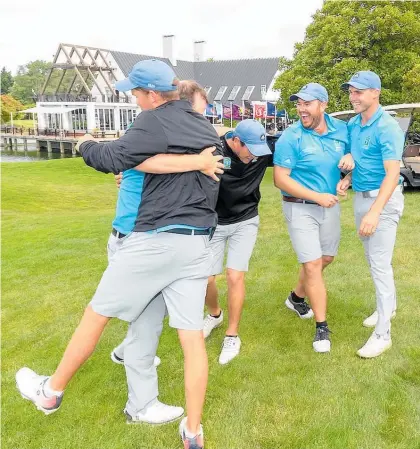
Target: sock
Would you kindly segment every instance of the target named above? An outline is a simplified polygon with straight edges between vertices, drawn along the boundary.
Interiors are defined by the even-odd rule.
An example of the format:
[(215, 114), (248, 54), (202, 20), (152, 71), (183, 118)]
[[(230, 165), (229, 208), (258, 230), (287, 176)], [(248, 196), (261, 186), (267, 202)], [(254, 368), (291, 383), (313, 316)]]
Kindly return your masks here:
[(221, 309), (218, 315), (214, 315), (210, 314), (211, 317), (216, 318), (216, 319), (220, 317), (222, 313), (222, 311)]
[(50, 379), (52, 378), (47, 378), (49, 379), (45, 382), (43, 390), (44, 390), (44, 394), (48, 397), (57, 396), (61, 396), (63, 393), (63, 391), (57, 391), (52, 389), (50, 385)]
[(291, 292), (292, 300), (295, 302), (304, 302), (304, 297), (300, 297), (296, 295), (294, 291)]
[(185, 433), (186, 437), (192, 439), (197, 436), (201, 434), (201, 425), (199, 430), (198, 433), (194, 433), (189, 431), (186, 425), (185, 426)]
[(322, 322), (316, 322), (316, 328), (323, 327), (328, 327), (327, 322), (328, 321), (324, 321)]
[(239, 336), (237, 335), (225, 335), (225, 337), (229, 337), (236, 338)]

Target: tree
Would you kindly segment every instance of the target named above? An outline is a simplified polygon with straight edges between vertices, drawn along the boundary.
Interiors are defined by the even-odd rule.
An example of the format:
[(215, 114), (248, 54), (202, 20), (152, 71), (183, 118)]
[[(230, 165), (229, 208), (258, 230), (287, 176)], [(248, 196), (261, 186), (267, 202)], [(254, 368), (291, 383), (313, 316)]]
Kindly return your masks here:
[(275, 87), (281, 91), (280, 106), (293, 112), (293, 105), (288, 99), (290, 95), (298, 91), (304, 85), (310, 82), (318, 82), (324, 85), (329, 93), (329, 112), (351, 108), (346, 92), (340, 91), (340, 85), (349, 79), (351, 75), (360, 70), (373, 70), (381, 77), (382, 85), (381, 103), (385, 105), (390, 104), (420, 101), (419, 79), (420, 73), (420, 2), (404, 1), (362, 1), (332, 1), (324, 2), (323, 8), (315, 13), (313, 22), (307, 28), (304, 41), (295, 45), (294, 57), (291, 61), (281, 57), (279, 68), (283, 71), (276, 80)]
[(47, 75), (52, 64), (41, 60), (38, 60), (27, 63), (29, 64), (19, 66), (17, 75), (15, 76), (14, 83), (11, 93), (18, 100), (25, 104), (33, 101), (33, 97), (40, 92), (45, 81)]
[(5, 95), (1, 95), (1, 123), (5, 123), (10, 121), (11, 115), (12, 113), (14, 116), (16, 118), (14, 114), (19, 111), (25, 109), (24, 105), (10, 95), (3, 94)]
[(11, 72), (6, 70), (6, 67), (3, 67), (1, 71), (1, 94), (8, 94), (14, 82), (13, 79)]

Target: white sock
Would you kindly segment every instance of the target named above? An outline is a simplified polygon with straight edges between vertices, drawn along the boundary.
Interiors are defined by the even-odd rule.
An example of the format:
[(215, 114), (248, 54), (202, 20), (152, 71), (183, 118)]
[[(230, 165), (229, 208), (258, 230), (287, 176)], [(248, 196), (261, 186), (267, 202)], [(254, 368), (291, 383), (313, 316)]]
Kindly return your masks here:
[(198, 435), (200, 435), (202, 432), (202, 430), (201, 425), (199, 431), (197, 433), (193, 433), (188, 430), (187, 426), (185, 426), (185, 433), (186, 437), (192, 439)]
[(63, 391), (57, 391), (52, 389), (50, 385), (50, 379), (52, 378), (48, 378), (44, 385), (44, 392), (47, 397), (57, 396), (61, 396), (63, 393)]

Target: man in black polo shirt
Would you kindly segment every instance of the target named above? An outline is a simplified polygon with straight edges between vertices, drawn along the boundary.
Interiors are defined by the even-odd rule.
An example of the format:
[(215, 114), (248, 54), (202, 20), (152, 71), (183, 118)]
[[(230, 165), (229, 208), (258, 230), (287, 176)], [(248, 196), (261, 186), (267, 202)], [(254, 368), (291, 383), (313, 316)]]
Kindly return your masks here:
[(266, 142), (266, 134), (264, 128), (258, 121), (249, 119), (241, 122), (234, 130), (227, 133), (221, 139), (224, 155), (230, 163), (230, 170), (225, 166), (225, 172), (221, 178), (219, 194), (216, 209), (218, 216), (218, 224), (211, 243), (213, 255), (213, 266), (207, 289), (206, 302), (209, 314), (205, 317), (204, 330), (204, 337), (208, 337), (213, 329), (221, 325), (223, 320), (223, 314), (218, 301), (218, 294), (215, 277), (223, 271), (223, 265), (225, 249), (228, 245), (227, 266), (228, 300), (229, 322), (219, 359), (219, 364), (225, 364), (231, 361), (240, 351), (241, 340), (237, 334), (245, 296), (245, 274), (248, 270), (249, 261), (256, 241), (259, 224), (258, 205), (261, 197), (259, 187), (268, 166), (272, 166), (272, 152)]

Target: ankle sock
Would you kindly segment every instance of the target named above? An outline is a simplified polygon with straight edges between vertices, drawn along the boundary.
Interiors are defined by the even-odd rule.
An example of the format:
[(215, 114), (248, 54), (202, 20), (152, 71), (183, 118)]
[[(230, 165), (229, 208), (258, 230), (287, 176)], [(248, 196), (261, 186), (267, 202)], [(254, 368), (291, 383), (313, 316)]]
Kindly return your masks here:
[(323, 327), (328, 327), (327, 322), (328, 321), (324, 321), (322, 322), (316, 322), (316, 328)]
[(216, 318), (216, 319), (220, 317), (222, 313), (222, 311), (221, 309), (218, 315), (214, 315), (210, 314), (211, 317)]
[(295, 302), (299, 303), (304, 302), (304, 297), (300, 297), (296, 295), (294, 291), (291, 292), (292, 300)]
[(57, 396), (61, 396), (63, 393), (63, 391), (57, 391), (52, 389), (50, 385), (50, 379), (52, 378), (47, 378), (49, 379), (45, 382), (43, 390), (45, 395), (48, 397)]

